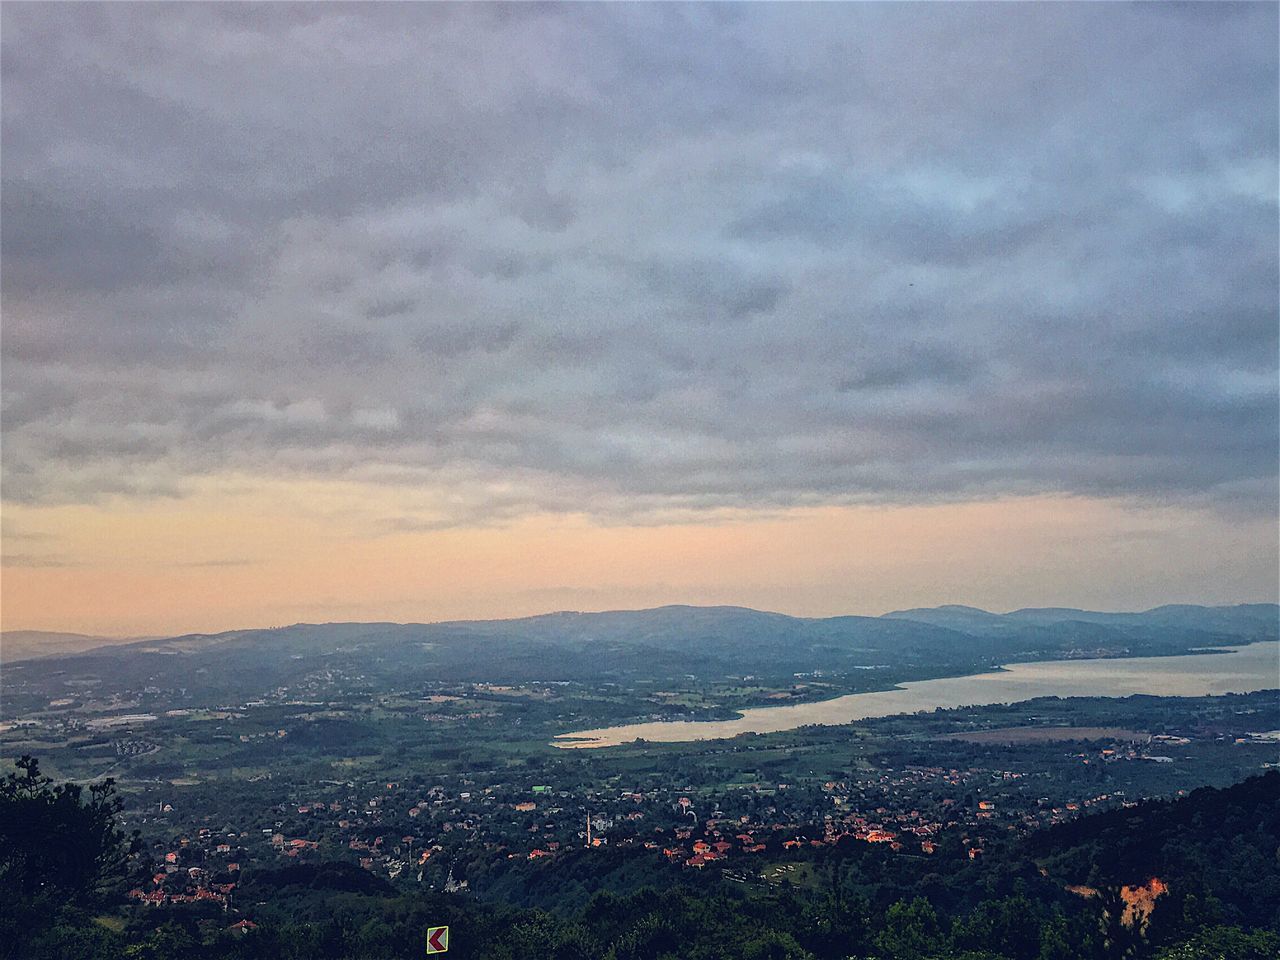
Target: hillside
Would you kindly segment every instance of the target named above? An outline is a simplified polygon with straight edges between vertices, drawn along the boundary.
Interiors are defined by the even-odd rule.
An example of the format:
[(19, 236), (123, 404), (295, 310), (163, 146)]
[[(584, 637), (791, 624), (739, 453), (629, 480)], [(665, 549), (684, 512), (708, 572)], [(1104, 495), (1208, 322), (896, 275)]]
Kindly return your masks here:
[(802, 618), (735, 607), (670, 606), (647, 610), (583, 613), (565, 612), (512, 620), (440, 622), (431, 624), (361, 623), (296, 624), (287, 627), (189, 635), (99, 646), (95, 637), (66, 641), (94, 649), (11, 663), (3, 679), (33, 694), (64, 688), (68, 681), (124, 686), (143, 680), (155, 688), (186, 688), (206, 698), (250, 698), (319, 671), (400, 682), (657, 681), (754, 675), (780, 682), (798, 674), (857, 677), (860, 690), (882, 671), (896, 680), (975, 672), (1013, 661), (1086, 656), (1158, 655), (1277, 637), (1275, 605), (1216, 608), (1178, 607), (1133, 614), (1093, 614), (1083, 611), (1021, 611), (1000, 616), (971, 608), (944, 607), (871, 617)]
[(1174, 894), (1198, 892), (1201, 897), (1212, 896), (1227, 917), (1236, 923), (1248, 918), (1280, 930), (1280, 769), (1223, 789), (1204, 787), (1176, 800), (1149, 800), (1132, 807), (1089, 816), (1031, 835), (1027, 845), (1028, 853), (1044, 865), (1052, 875), (1074, 884), (1138, 885), (1156, 877), (1183, 889)]
[[(319, 863), (260, 870), (242, 877), (230, 912), (192, 905), (124, 906), (125, 874), (106, 868), (92, 914), (73, 901), (71, 881), (41, 884), (44, 848), (0, 830), (0, 861), (29, 883), (10, 886), (0, 950), (4, 958), (76, 957), (98, 960), (126, 955), (168, 960), (199, 956), (209, 960), (377, 960), (418, 956), (427, 927), (449, 925), (452, 957), (498, 960), (537, 955), (575, 960), (725, 960), (738, 957), (783, 960), (1205, 960), (1269, 960), (1280, 948), (1279, 771), (1220, 790), (1199, 790), (1182, 799), (1080, 818), (1020, 842), (992, 843), (981, 858), (966, 857), (958, 838), (939, 836), (937, 855), (925, 860), (888, 856), (873, 843), (852, 843), (820, 852), (787, 855), (813, 883), (749, 889), (718, 870), (674, 879), (673, 868), (643, 850), (583, 852), (563, 871), (516, 862), (521, 885), (538, 887), (547, 910), (531, 910), (475, 894), (406, 891), (349, 864)], [(1158, 896), (1146, 922), (1120, 922), (1120, 881), (1159, 877)], [(59, 803), (47, 815), (66, 817), (64, 845), (76, 847), (75, 831), (89, 829)], [(1088, 897), (1068, 891), (1060, 871), (1087, 876), (1098, 888)], [(40, 802), (8, 788), (0, 796), (6, 806)], [(1203, 869), (1224, 847), (1237, 848), (1215, 871)], [(1133, 852), (1118, 869), (1111, 854), (1116, 843)], [(104, 798), (92, 801), (107, 815), (115, 808)], [(1037, 868), (1034, 856), (1047, 857), (1050, 866)]]
[(0, 662), (6, 663), (37, 658), (73, 655), (104, 646), (136, 643), (138, 638), (119, 638), (52, 631), (30, 630), (11, 630), (0, 633)]
[(1183, 604), (1161, 606), (1142, 612), (1104, 612), (1070, 608), (1023, 608), (1003, 614), (992, 613), (975, 607), (952, 605), (894, 611), (886, 614), (885, 618), (927, 623), (980, 635), (1005, 635), (1021, 632), (1028, 636), (1062, 636), (1071, 631), (1096, 636), (1155, 638), (1162, 631), (1178, 634), (1225, 635), (1262, 639), (1275, 638), (1280, 627), (1280, 607), (1274, 604), (1242, 604), (1214, 607)]

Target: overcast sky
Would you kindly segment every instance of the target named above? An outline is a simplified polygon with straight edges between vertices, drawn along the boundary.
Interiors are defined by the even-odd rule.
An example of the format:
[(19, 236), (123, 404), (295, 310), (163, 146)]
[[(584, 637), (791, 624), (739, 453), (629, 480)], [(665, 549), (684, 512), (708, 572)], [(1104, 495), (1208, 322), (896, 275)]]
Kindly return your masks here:
[[(1135, 606), (1172, 599), (1273, 599), (1277, 572), (1277, 7), (1273, 4), (504, 5), (3, 4), (3, 474), (6, 625), (157, 631), (333, 616), (419, 618), (670, 600), (729, 601), (828, 613), (951, 601)], [(870, 570), (856, 543), (834, 545), (821, 577), (796, 559), (814, 516), (864, 531), (892, 554), (898, 531), (929, 515), (938, 553), (966, 557), (1032, 510), (1008, 569), (1041, 571), (998, 591), (950, 568), (924, 577), (918, 560)], [(789, 522), (800, 524), (758, 547), (756, 575), (715, 576), (745, 531)], [(487, 586), (483, 541), (522, 559), (525, 575)], [(581, 570), (544, 571), (545, 550), (588, 550), (565, 525), (596, 542)], [(183, 618), (189, 596), (248, 591), (257, 599)], [(1044, 572), (1045, 555), (1066, 545), (1096, 580)], [(335, 601), (299, 571), (330, 546)], [(447, 592), (424, 558), (468, 574)], [(374, 568), (354, 578), (344, 560), (367, 545)], [(629, 536), (654, 537), (652, 565), (639, 564)]]

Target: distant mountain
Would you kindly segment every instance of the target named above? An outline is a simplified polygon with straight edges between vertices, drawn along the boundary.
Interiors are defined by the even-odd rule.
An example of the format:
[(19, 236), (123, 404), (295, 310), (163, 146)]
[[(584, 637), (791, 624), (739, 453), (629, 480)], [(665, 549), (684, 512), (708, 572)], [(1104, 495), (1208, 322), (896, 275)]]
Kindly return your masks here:
[[(1003, 635), (1037, 627), (1051, 632), (1042, 636), (1064, 635), (1064, 628), (1081, 636), (1152, 637), (1171, 630), (1187, 634), (1197, 633), (1209, 638), (1216, 636), (1267, 639), (1280, 637), (1280, 606), (1273, 604), (1241, 604), (1228, 606), (1168, 605), (1141, 612), (1103, 612), (1069, 608), (1024, 608), (1004, 614), (991, 613), (978, 608), (955, 605), (896, 611), (886, 614), (884, 618), (908, 620), (988, 635)], [(1087, 627), (1104, 628), (1090, 633)]]
[(883, 615), (883, 619), (909, 620), (968, 632), (976, 630), (982, 632), (1001, 629), (1009, 625), (1005, 617), (975, 607), (951, 604), (930, 608), (918, 608), (895, 611)]
[(1280, 607), (1274, 604), (1257, 603), (1210, 607), (1190, 605), (1167, 605), (1155, 608), (1142, 615), (1156, 621), (1208, 630), (1228, 630), (1245, 629), (1251, 624), (1261, 630), (1275, 632), (1280, 614)]
[(1066, 621), (1097, 623), (1118, 626), (1146, 624), (1156, 624), (1188, 629), (1237, 631), (1269, 626), (1274, 628), (1277, 616), (1277, 606), (1268, 604), (1240, 604), (1242, 605), (1211, 607), (1188, 605), (1168, 605), (1137, 613), (1114, 613), (1090, 611), (1067, 608), (1028, 608), (1016, 610), (1004, 616), (1010, 620), (1041, 625), (1049, 625)]
[(240, 630), (103, 645), (104, 638), (82, 637), (25, 648), (41, 658), (14, 664), (7, 653), (5, 679), (16, 684), (52, 677), (131, 682), (143, 677), (151, 687), (200, 689), (207, 697), (242, 698), (330, 671), (370, 681), (522, 682), (583, 680), (654, 681), (691, 676), (701, 678), (753, 675), (779, 680), (810, 673), (845, 674), (864, 669), (884, 669), (884, 678), (969, 673), (1008, 662), (1100, 655), (1153, 655), (1182, 653), (1194, 648), (1277, 638), (1280, 607), (1254, 604), (1231, 607), (1168, 606), (1141, 613), (1104, 613), (1066, 609), (1030, 609), (1001, 614), (958, 606), (899, 611), (880, 617), (803, 618), (739, 607), (666, 606), (654, 609), (592, 613), (563, 612), (510, 620), (441, 622), (432, 624), (362, 623), (297, 624), (282, 628)]
[(930, 625), (863, 617), (807, 619), (737, 607), (668, 606), (655, 609), (593, 613), (563, 612), (509, 620), (443, 622), (431, 624), (360, 623), (300, 624), (280, 628), (173, 637), (96, 650), (88, 656), (110, 660), (140, 655), (215, 655), (223, 661), (249, 653), (270, 659), (325, 656), (376, 657), (385, 662), (411, 660), (414, 666), (432, 665), (439, 676), (454, 679), (493, 679), (495, 669), (512, 677), (575, 678), (620, 675), (686, 674), (834, 670), (886, 663), (968, 661), (991, 646), (984, 639)]
[(43, 657), (55, 657), (79, 653), (105, 645), (133, 643), (139, 638), (118, 638), (62, 632), (33, 630), (13, 630), (0, 633), (0, 662), (12, 662)]

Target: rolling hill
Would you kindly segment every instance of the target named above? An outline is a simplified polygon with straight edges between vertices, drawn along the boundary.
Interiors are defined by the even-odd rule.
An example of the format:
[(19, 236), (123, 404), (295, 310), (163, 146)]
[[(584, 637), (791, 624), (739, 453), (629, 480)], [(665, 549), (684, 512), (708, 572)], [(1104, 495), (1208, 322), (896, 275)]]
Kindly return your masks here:
[(1071, 610), (1018, 611), (1001, 615), (962, 606), (903, 611), (879, 617), (802, 618), (738, 607), (667, 606), (654, 609), (595, 613), (563, 612), (510, 620), (396, 624), (387, 622), (308, 624), (152, 639), (81, 649), (99, 638), (71, 638), (68, 651), (21, 663), (6, 658), (5, 687), (78, 677), (86, 683), (142, 680), (155, 687), (200, 689), (209, 696), (245, 696), (321, 671), (339, 670), (345, 676), (400, 683), (424, 680), (510, 682), (571, 680), (624, 681), (757, 675), (779, 679), (802, 673), (839, 674), (866, 668), (889, 669), (899, 676), (961, 674), (1012, 661), (1102, 655), (1159, 655), (1277, 637), (1277, 608), (1271, 604), (1234, 607), (1163, 607), (1142, 614), (1110, 614)]

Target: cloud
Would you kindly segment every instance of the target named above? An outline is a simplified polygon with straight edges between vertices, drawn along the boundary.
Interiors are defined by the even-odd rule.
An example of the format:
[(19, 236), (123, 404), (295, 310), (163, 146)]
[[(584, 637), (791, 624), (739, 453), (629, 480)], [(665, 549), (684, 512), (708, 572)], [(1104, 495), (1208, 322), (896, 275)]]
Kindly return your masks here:
[(5, 553), (0, 559), (2, 566), (16, 568), (59, 568), (70, 567), (80, 565), (62, 556), (54, 555), (37, 555), (22, 553)]
[(394, 523), (435, 526), (497, 522), (539, 511), (585, 512), (605, 522), (835, 502), (924, 502), (1042, 492), (1129, 497), (1274, 512), (1277, 453), (1277, 11), (1264, 5), (1171, 10), (1156, 6), (456, 7), (327, 5), (288, 7), (201, 5), (146, 12), (126, 6), (8, 5), (3, 10), (3, 496), (37, 504), (180, 495), (202, 476), (334, 477), (435, 492), (430, 510)]

